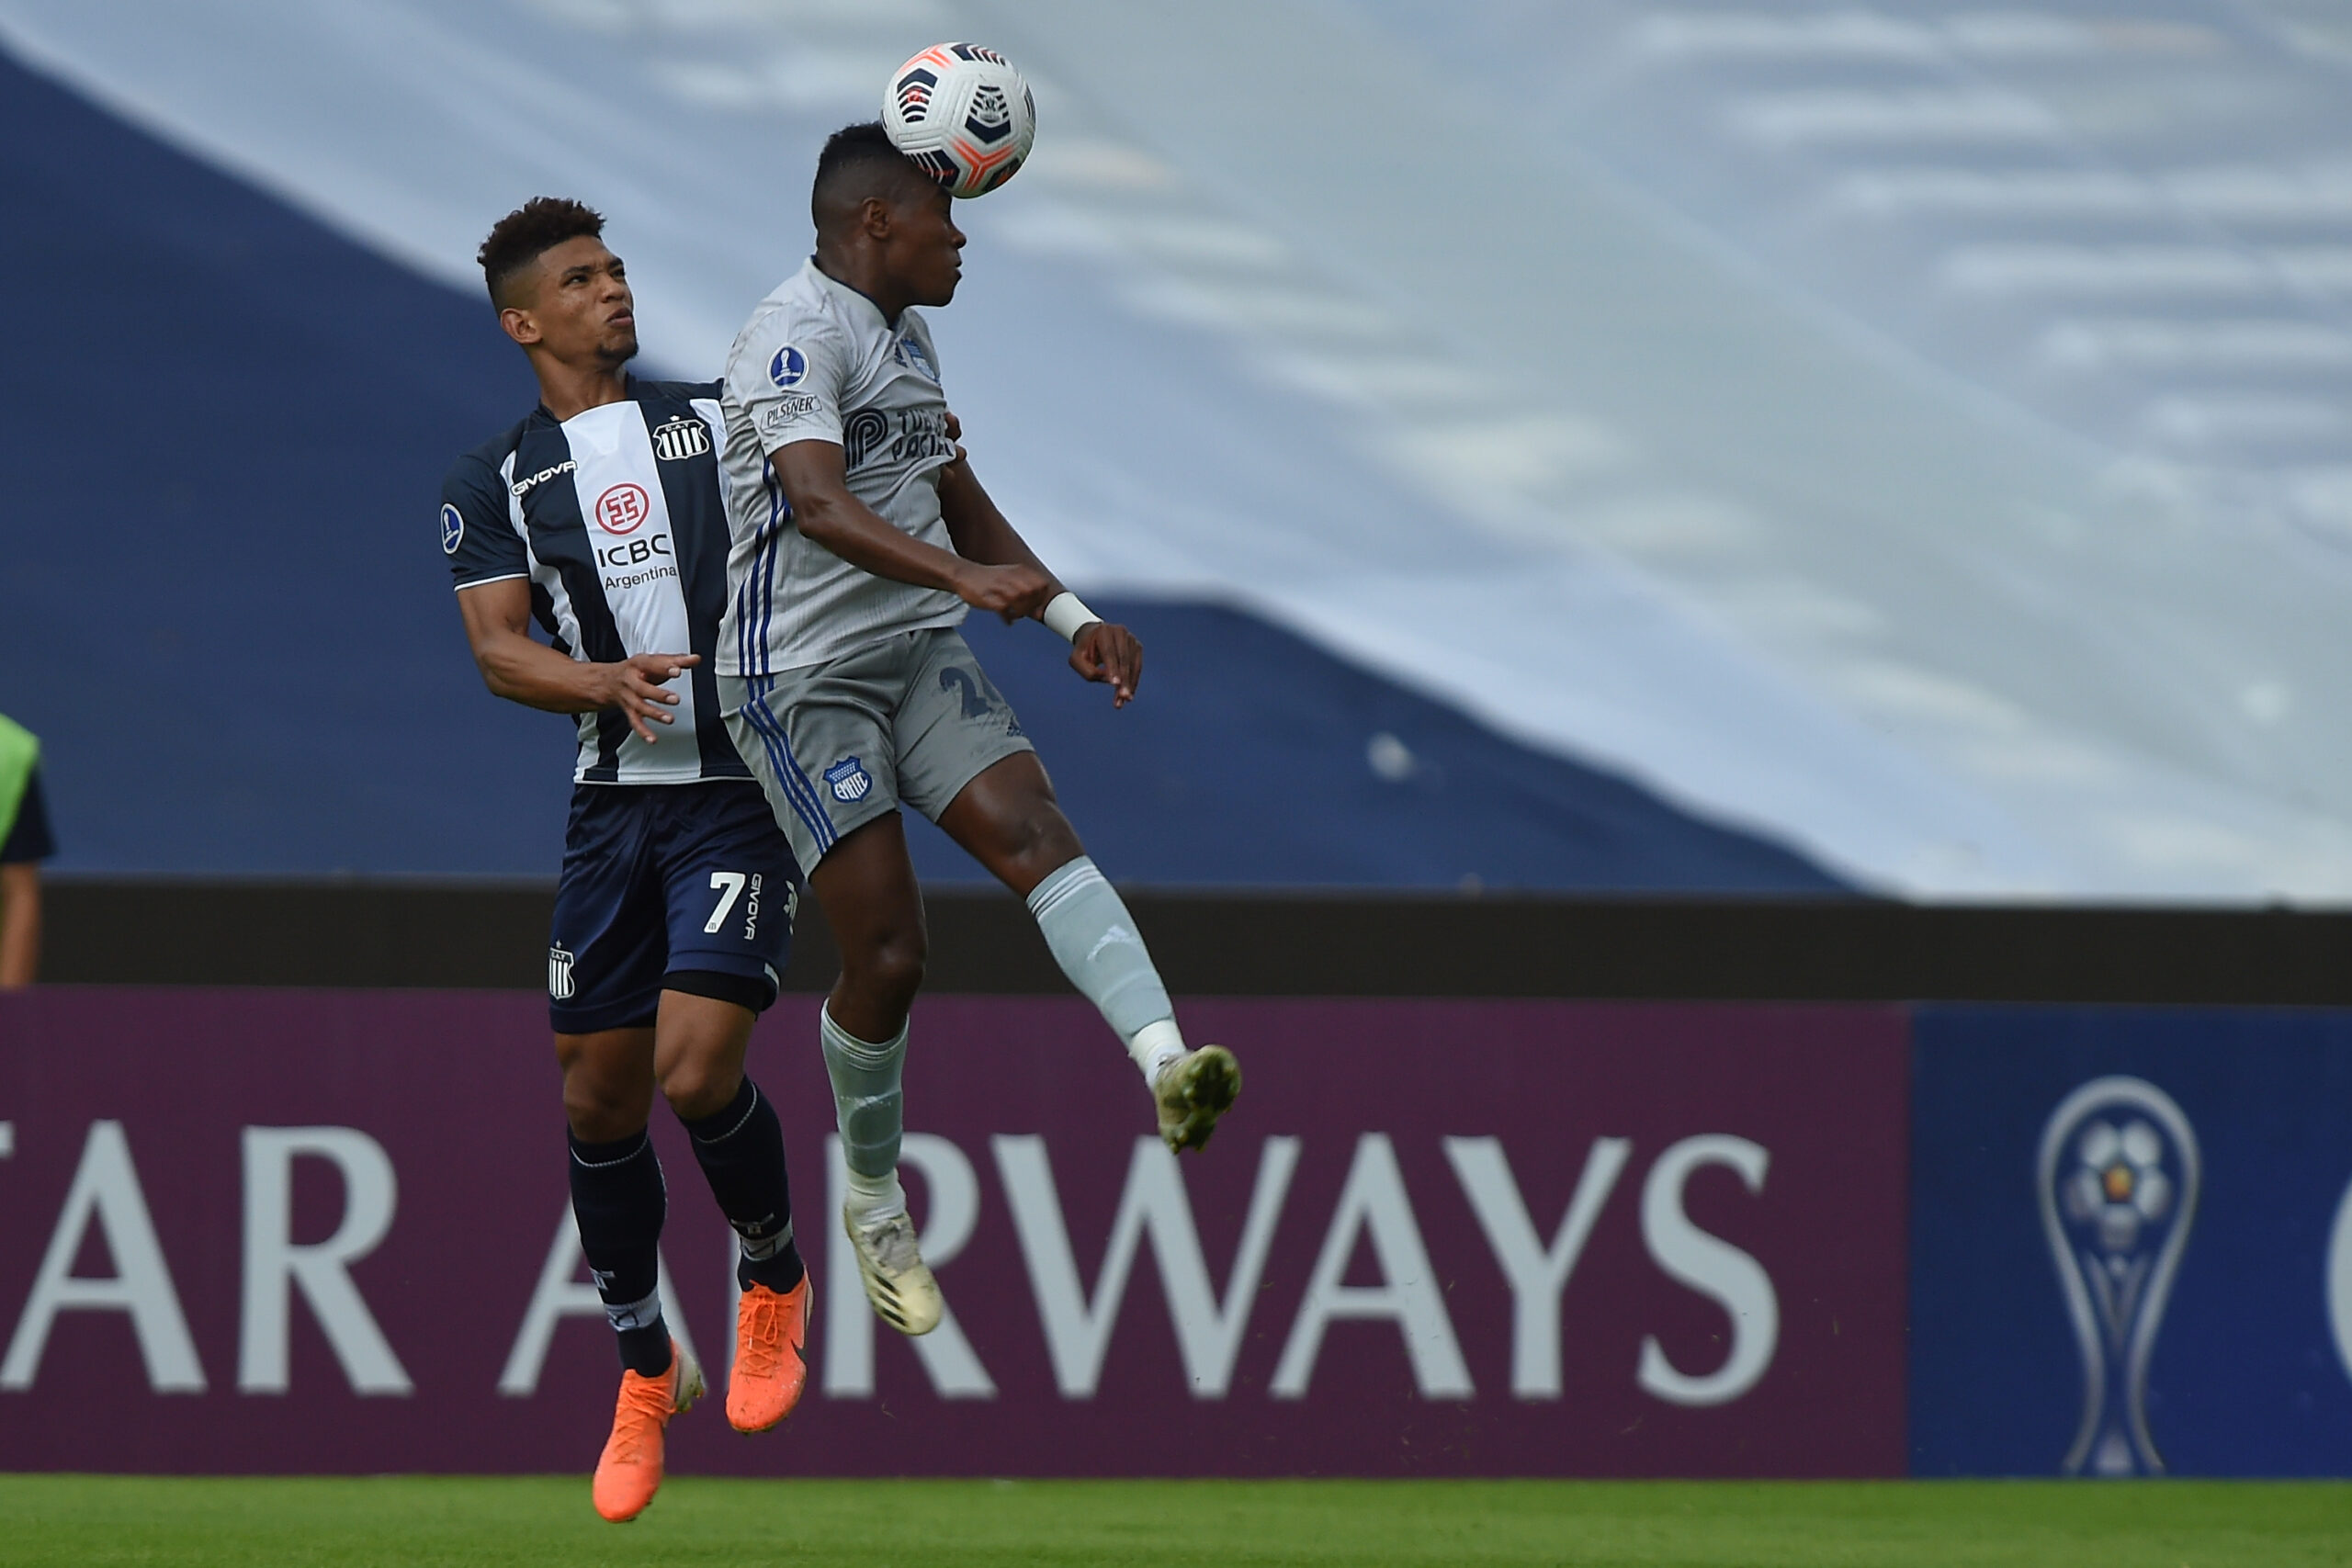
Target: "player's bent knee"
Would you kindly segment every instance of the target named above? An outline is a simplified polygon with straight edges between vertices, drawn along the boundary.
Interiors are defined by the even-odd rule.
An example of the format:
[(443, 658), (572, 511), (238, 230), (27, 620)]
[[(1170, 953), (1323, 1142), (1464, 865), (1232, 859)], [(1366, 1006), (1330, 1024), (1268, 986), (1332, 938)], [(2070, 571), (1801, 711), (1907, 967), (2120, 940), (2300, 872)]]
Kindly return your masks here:
[(672, 1111), (683, 1120), (693, 1121), (717, 1113), (733, 1100), (743, 1076), (740, 1062), (694, 1059), (680, 1064), (663, 1076), (660, 1088)]
[(927, 965), (927, 944), (920, 930), (893, 935), (842, 953), (844, 979), (858, 996), (901, 1011), (922, 987)]
[(1085, 851), (1074, 829), (1059, 811), (1049, 804), (1035, 818), (1028, 833), (1023, 856), (1042, 876), (1085, 854)]
[(1083, 846), (1069, 821), (1048, 802), (1043, 810), (1023, 818), (1012, 832), (1009, 833), (1004, 845), (1001, 873), (1004, 880), (1024, 893), (1057, 870), (1084, 854)]
[(628, 1031), (557, 1036), (557, 1054), (562, 1075), (562, 1100), (571, 1129), (585, 1142), (610, 1142), (631, 1136), (646, 1125), (652, 1093), (650, 1032)]
[(628, 1089), (588, 1081), (585, 1075), (567, 1074), (562, 1097), (568, 1123), (573, 1134), (586, 1143), (608, 1143), (630, 1137), (646, 1128), (650, 1109), (650, 1085)]

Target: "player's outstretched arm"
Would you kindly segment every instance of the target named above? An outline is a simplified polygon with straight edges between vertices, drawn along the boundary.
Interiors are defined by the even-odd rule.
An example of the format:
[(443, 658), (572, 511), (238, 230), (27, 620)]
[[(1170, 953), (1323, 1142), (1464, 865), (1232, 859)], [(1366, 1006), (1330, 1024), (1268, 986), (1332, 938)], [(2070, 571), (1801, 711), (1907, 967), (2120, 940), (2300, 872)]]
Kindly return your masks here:
[(662, 686), (701, 660), (697, 654), (642, 654), (619, 662), (594, 663), (575, 660), (529, 636), (530, 599), (527, 581), (508, 579), (461, 589), (457, 595), (468, 639), (485, 684), (496, 695), (537, 709), (561, 713), (591, 712), (617, 707), (627, 714), (636, 733), (650, 745), (659, 741), (650, 724), (672, 725), (678, 696)]
[(1020, 557), (999, 560), (943, 549), (911, 536), (876, 514), (848, 489), (842, 447), (833, 441), (808, 440), (791, 443), (770, 453), (770, 464), (791, 505), (800, 534), (858, 568), (895, 581), (953, 592), (975, 608), (996, 612), (1009, 620), (1035, 615), (1062, 589), (1023, 547)]
[[(938, 488), (943, 517), (960, 555), (977, 561), (1030, 566), (1053, 583), (1052, 592), (1033, 610), (1023, 612), (1044, 620), (1046, 607), (1065, 592), (989, 496), (959, 446), (956, 460), (939, 472)], [(1142, 656), (1139, 640), (1124, 626), (1089, 619), (1071, 632), (1070, 666), (1085, 679), (1113, 686), (1114, 706), (1124, 706), (1133, 696), (1141, 676)]]

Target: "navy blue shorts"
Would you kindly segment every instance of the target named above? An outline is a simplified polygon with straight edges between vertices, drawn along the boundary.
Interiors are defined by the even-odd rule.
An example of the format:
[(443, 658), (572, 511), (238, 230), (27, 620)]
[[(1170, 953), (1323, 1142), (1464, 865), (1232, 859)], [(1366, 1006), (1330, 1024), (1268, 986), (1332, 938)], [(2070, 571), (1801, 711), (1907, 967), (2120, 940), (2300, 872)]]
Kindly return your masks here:
[(550, 1016), (557, 1033), (575, 1033), (651, 1025), (667, 976), (718, 976), (731, 980), (702, 990), (763, 1009), (774, 1001), (787, 958), (801, 878), (793, 855), (756, 783), (720, 781), (682, 784), (576, 784), (570, 815), (549, 954)]

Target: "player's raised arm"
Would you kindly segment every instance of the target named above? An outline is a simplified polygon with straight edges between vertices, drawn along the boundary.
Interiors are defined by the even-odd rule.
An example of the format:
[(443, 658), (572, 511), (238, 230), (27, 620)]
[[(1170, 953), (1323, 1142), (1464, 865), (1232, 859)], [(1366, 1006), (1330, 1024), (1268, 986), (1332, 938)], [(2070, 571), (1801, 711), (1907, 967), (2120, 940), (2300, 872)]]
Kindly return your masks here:
[(1099, 619), (1054, 579), (986, 492), (960, 446), (954, 461), (938, 472), (938, 493), (942, 515), (959, 555), (976, 561), (1031, 567), (1053, 585), (1051, 592), (1027, 612), (1071, 640), (1071, 667), (1087, 680), (1113, 686), (1114, 706), (1123, 706), (1133, 698), (1141, 676), (1142, 654), (1139, 640), (1125, 626)]
[(972, 607), (996, 612), (1009, 620), (1035, 615), (1062, 590), (1023, 545), (1018, 557), (1001, 560), (977, 558), (917, 539), (876, 514), (849, 489), (842, 446), (836, 442), (812, 439), (794, 442), (772, 451), (768, 459), (803, 536), (852, 565), (894, 581), (955, 592)]
[(545, 711), (571, 714), (617, 708), (626, 714), (637, 734), (650, 745), (658, 739), (650, 724), (671, 725), (679, 696), (662, 687), (701, 660), (697, 654), (643, 654), (613, 663), (581, 662), (529, 636), (530, 599), (528, 581), (517, 577), (461, 588), (457, 595), (469, 643), (485, 683), (494, 695)]

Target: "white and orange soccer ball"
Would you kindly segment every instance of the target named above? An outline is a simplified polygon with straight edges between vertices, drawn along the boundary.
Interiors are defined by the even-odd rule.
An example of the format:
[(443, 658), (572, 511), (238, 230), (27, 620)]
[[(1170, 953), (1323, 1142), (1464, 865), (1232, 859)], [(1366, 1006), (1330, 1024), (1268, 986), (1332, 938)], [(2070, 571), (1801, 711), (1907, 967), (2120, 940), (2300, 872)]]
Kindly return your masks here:
[(942, 43), (914, 55), (891, 74), (884, 94), (882, 122), (892, 142), (957, 197), (971, 197), (994, 190), (1008, 181), (1028, 157), (1035, 137), (1034, 98), (1019, 70), (994, 50), (967, 43)]

